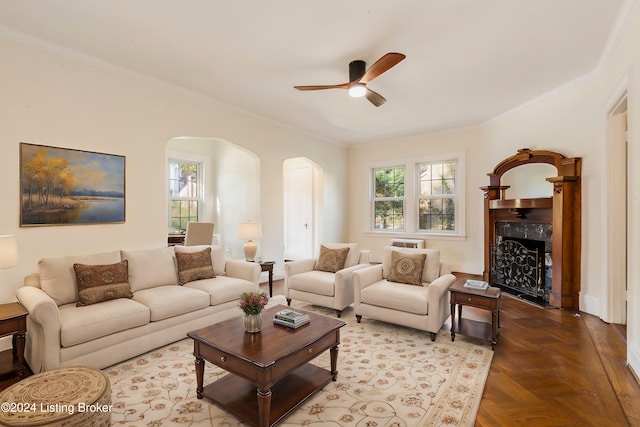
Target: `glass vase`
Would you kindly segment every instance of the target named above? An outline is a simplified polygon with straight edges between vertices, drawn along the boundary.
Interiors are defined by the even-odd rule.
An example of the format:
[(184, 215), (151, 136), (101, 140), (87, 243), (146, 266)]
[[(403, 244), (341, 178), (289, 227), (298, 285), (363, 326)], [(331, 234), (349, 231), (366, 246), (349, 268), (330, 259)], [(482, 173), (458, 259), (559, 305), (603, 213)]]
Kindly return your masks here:
[(244, 314), (243, 322), (244, 328), (246, 332), (253, 333), (260, 332), (262, 324), (262, 317), (260, 313), (256, 314)]

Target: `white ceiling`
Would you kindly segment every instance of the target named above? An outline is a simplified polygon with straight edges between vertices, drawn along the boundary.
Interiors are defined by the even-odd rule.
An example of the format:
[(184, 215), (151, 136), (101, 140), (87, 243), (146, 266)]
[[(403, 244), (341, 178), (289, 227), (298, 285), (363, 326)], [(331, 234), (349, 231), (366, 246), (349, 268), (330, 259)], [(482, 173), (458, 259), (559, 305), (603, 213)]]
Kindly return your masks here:
[[(140, 74), (194, 91), (236, 108), (299, 128), (330, 141), (349, 144), (478, 123), (509, 110), (593, 70), (614, 40), (634, 0), (307, 0), (231, 1), (227, 0), (0, 0), (0, 34), (28, 39), (38, 38), (71, 50)], [(293, 89), (294, 85), (336, 84), (348, 82), (348, 62), (357, 59), (366, 61), (368, 67), (386, 52), (406, 53), (406, 59), (367, 85), (387, 99), (387, 103), (377, 109), (365, 99), (350, 98), (344, 89), (304, 92)]]

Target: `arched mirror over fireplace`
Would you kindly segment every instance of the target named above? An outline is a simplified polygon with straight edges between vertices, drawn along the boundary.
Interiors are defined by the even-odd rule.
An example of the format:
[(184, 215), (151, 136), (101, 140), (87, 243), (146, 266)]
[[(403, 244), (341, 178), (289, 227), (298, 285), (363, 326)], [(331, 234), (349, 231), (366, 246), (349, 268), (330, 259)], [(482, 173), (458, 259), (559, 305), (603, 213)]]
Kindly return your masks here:
[[(521, 149), (514, 155), (503, 160), (489, 174), (489, 185), (481, 188), (484, 192), (484, 279), (508, 292), (541, 305), (566, 309), (578, 309), (580, 286), (581, 214), (581, 157), (569, 158), (557, 152), (539, 150)], [(531, 187), (537, 190), (531, 193)]]

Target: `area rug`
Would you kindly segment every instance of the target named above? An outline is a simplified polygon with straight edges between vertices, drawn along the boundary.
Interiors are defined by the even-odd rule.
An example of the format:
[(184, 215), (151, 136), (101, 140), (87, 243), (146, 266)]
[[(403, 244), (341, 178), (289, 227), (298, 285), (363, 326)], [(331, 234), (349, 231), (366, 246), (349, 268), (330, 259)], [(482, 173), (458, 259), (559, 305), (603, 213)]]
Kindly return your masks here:
[[(308, 400), (279, 425), (284, 426), (403, 427), (430, 426), (473, 426), (493, 355), (489, 345), (460, 335), (452, 343), (449, 331), (441, 330), (433, 343), (428, 333), (365, 318), (358, 324), (351, 309), (346, 309), (341, 318), (348, 324), (342, 329), (338, 361), (338, 378)], [(137, 426), (201, 426), (234, 427), (247, 425), (205, 399), (196, 399), (196, 381), (192, 339), (185, 339), (104, 370), (112, 384), (112, 425)], [(204, 384), (212, 383), (226, 372), (212, 364), (206, 363)], [(335, 311), (299, 303), (298, 308), (335, 316)], [(329, 351), (312, 361), (319, 366), (329, 369)]]

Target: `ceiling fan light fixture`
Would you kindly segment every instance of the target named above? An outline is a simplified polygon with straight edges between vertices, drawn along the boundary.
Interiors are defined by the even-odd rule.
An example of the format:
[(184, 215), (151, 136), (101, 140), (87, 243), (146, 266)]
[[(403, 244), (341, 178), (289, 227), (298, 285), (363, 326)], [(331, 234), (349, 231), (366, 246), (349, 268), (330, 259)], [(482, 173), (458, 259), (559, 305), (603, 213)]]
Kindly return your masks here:
[(366, 88), (365, 84), (359, 83), (355, 83), (349, 86), (349, 95), (356, 98), (365, 96), (366, 92)]

